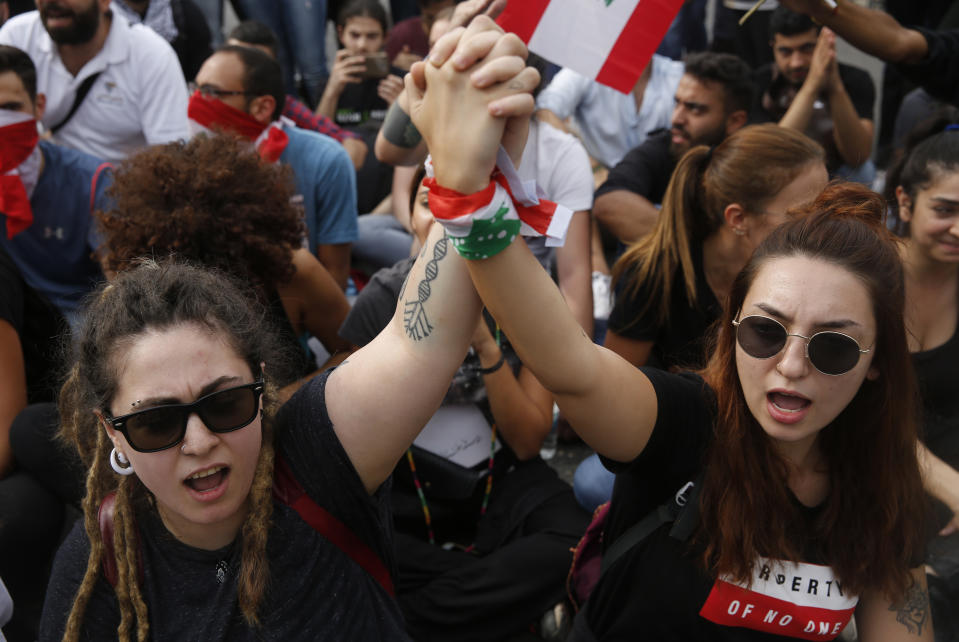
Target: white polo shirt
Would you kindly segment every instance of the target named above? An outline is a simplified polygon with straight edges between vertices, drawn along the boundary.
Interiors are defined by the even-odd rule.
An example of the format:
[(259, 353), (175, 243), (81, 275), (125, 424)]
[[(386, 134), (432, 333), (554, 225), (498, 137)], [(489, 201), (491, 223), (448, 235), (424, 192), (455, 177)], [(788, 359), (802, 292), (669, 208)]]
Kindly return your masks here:
[(173, 49), (162, 37), (143, 25), (131, 25), (115, 10), (108, 35), (101, 51), (83, 67), (75, 77), (67, 71), (37, 12), (33, 11), (12, 18), (0, 28), (0, 43), (18, 47), (29, 54), (37, 68), (38, 92), (45, 94), (47, 99), (43, 125), (49, 128), (61, 122), (69, 112), (79, 87), (85, 78), (97, 72), (101, 73), (73, 117), (55, 136), (55, 142), (115, 163), (145, 145), (160, 144), (189, 137), (187, 114), (188, 96), (184, 77)]

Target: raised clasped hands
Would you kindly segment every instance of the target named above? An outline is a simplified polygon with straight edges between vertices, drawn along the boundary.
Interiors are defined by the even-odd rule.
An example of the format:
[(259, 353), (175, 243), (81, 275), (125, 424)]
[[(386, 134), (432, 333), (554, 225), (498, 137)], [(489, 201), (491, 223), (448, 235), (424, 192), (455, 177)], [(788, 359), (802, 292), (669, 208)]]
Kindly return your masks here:
[(836, 55), (836, 36), (829, 28), (823, 28), (819, 34), (810, 65), (809, 81), (815, 83), (814, 87), (818, 93), (833, 89), (835, 83), (839, 81), (838, 66)]
[(516, 164), (520, 158), (528, 130), (528, 119), (534, 108), (532, 92), (539, 83), (539, 72), (526, 66), (527, 48), (517, 36), (505, 33), (488, 16), (477, 16), (466, 28), (459, 27), (446, 34), (435, 44), (427, 61), (414, 64), (405, 80), (411, 118), (426, 142), (432, 156), (437, 183), (462, 193), (473, 193), (486, 187), (495, 164), (498, 148), (502, 143)]

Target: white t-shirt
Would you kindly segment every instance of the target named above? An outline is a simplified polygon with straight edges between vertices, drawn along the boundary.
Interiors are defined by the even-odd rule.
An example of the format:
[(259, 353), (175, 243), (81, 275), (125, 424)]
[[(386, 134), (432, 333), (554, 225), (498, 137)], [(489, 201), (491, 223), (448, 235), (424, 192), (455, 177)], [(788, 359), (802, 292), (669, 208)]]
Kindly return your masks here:
[[(574, 212), (591, 210), (594, 186), (589, 158), (583, 146), (577, 138), (546, 123), (532, 120), (528, 137), (518, 172), (521, 179), (526, 181), (535, 179), (538, 187), (542, 189), (547, 199), (563, 205)], [(554, 252), (545, 246), (545, 237), (526, 238), (528, 245), (542, 265), (550, 272)]]
[(61, 122), (69, 112), (79, 87), (85, 78), (97, 72), (101, 72), (71, 120), (55, 135), (56, 142), (109, 161), (119, 161), (141, 147), (189, 138), (186, 83), (173, 48), (161, 37), (143, 25), (131, 25), (114, 9), (109, 34), (100, 52), (83, 67), (75, 77), (63, 65), (56, 47), (43, 25), (37, 10), (11, 18), (0, 30), (0, 43), (18, 47), (29, 54), (37, 68), (38, 92), (45, 94), (47, 100), (43, 123), (48, 129)]
[(594, 189), (592, 172), (588, 155), (579, 140), (573, 136), (546, 123), (531, 120), (528, 138), (518, 172), (523, 180), (536, 180), (537, 184), (545, 193), (547, 199), (562, 204), (575, 212), (591, 209)]
[(684, 72), (684, 63), (654, 54), (651, 61), (652, 68), (639, 111), (632, 92), (625, 94), (596, 82), (569, 69), (561, 69), (537, 98), (537, 109), (548, 109), (564, 120), (572, 115), (590, 155), (608, 168), (615, 166), (629, 151), (643, 143), (651, 131), (670, 126), (677, 86)]

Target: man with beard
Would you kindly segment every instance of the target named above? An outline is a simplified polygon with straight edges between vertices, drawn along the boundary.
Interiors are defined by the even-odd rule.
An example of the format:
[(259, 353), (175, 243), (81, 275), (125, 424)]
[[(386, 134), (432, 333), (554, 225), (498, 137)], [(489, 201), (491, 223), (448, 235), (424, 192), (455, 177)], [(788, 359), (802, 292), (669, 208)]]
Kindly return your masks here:
[(606, 181), (596, 192), (593, 211), (599, 222), (624, 244), (631, 243), (651, 230), (658, 216), (657, 204), (661, 202), (674, 167), (683, 154), (695, 145), (715, 145), (746, 124), (753, 91), (750, 70), (744, 61), (731, 54), (699, 53), (688, 56), (685, 62), (685, 72), (677, 87), (670, 129), (651, 135), (644, 143), (632, 150), (610, 172)]
[(286, 95), (279, 63), (262, 50), (245, 46), (226, 45), (218, 50), (204, 62), (196, 76), (196, 89), (189, 99), (188, 117), (193, 131), (222, 130), (236, 134), (251, 141), (266, 162), (279, 162), (289, 166), (295, 179), (296, 199), (303, 205), (309, 248), (342, 288), (347, 288), (351, 245), (358, 237), (355, 172), (349, 156), (342, 146), (330, 137), (295, 127), (290, 120), (282, 116)]
[(119, 161), (135, 150), (146, 145), (163, 143), (187, 137), (189, 132), (186, 117), (187, 97), (184, 78), (174, 51), (164, 39), (145, 26), (131, 25), (110, 9), (110, 0), (37, 0), (38, 10), (12, 18), (0, 30), (0, 43), (15, 46), (27, 52), (37, 66), (39, 91), (47, 96), (47, 110), (42, 122), (59, 143), (110, 161)]
[(870, 160), (874, 127), (873, 112), (875, 92), (872, 80), (866, 72), (837, 62), (834, 33), (828, 29), (821, 29), (807, 16), (779, 7), (774, 11), (769, 23), (770, 43), (773, 49), (774, 62), (759, 68), (754, 77), (758, 90), (751, 119), (754, 123), (770, 121), (803, 132), (824, 146), (827, 154), (827, 168), (830, 174), (870, 185), (875, 175), (875, 167)]

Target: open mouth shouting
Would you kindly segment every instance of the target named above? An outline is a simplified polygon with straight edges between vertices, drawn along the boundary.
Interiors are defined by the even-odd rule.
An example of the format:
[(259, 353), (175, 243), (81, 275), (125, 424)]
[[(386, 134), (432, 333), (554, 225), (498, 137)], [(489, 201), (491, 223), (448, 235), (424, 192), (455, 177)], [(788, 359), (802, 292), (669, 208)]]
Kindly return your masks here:
[(806, 416), (812, 403), (809, 399), (793, 391), (777, 389), (767, 393), (767, 408), (770, 415), (774, 420), (781, 423), (792, 424), (799, 422)]
[(216, 465), (198, 471), (187, 477), (183, 482), (192, 496), (199, 501), (208, 502), (219, 498), (225, 493), (228, 483), (230, 468), (224, 465)]

